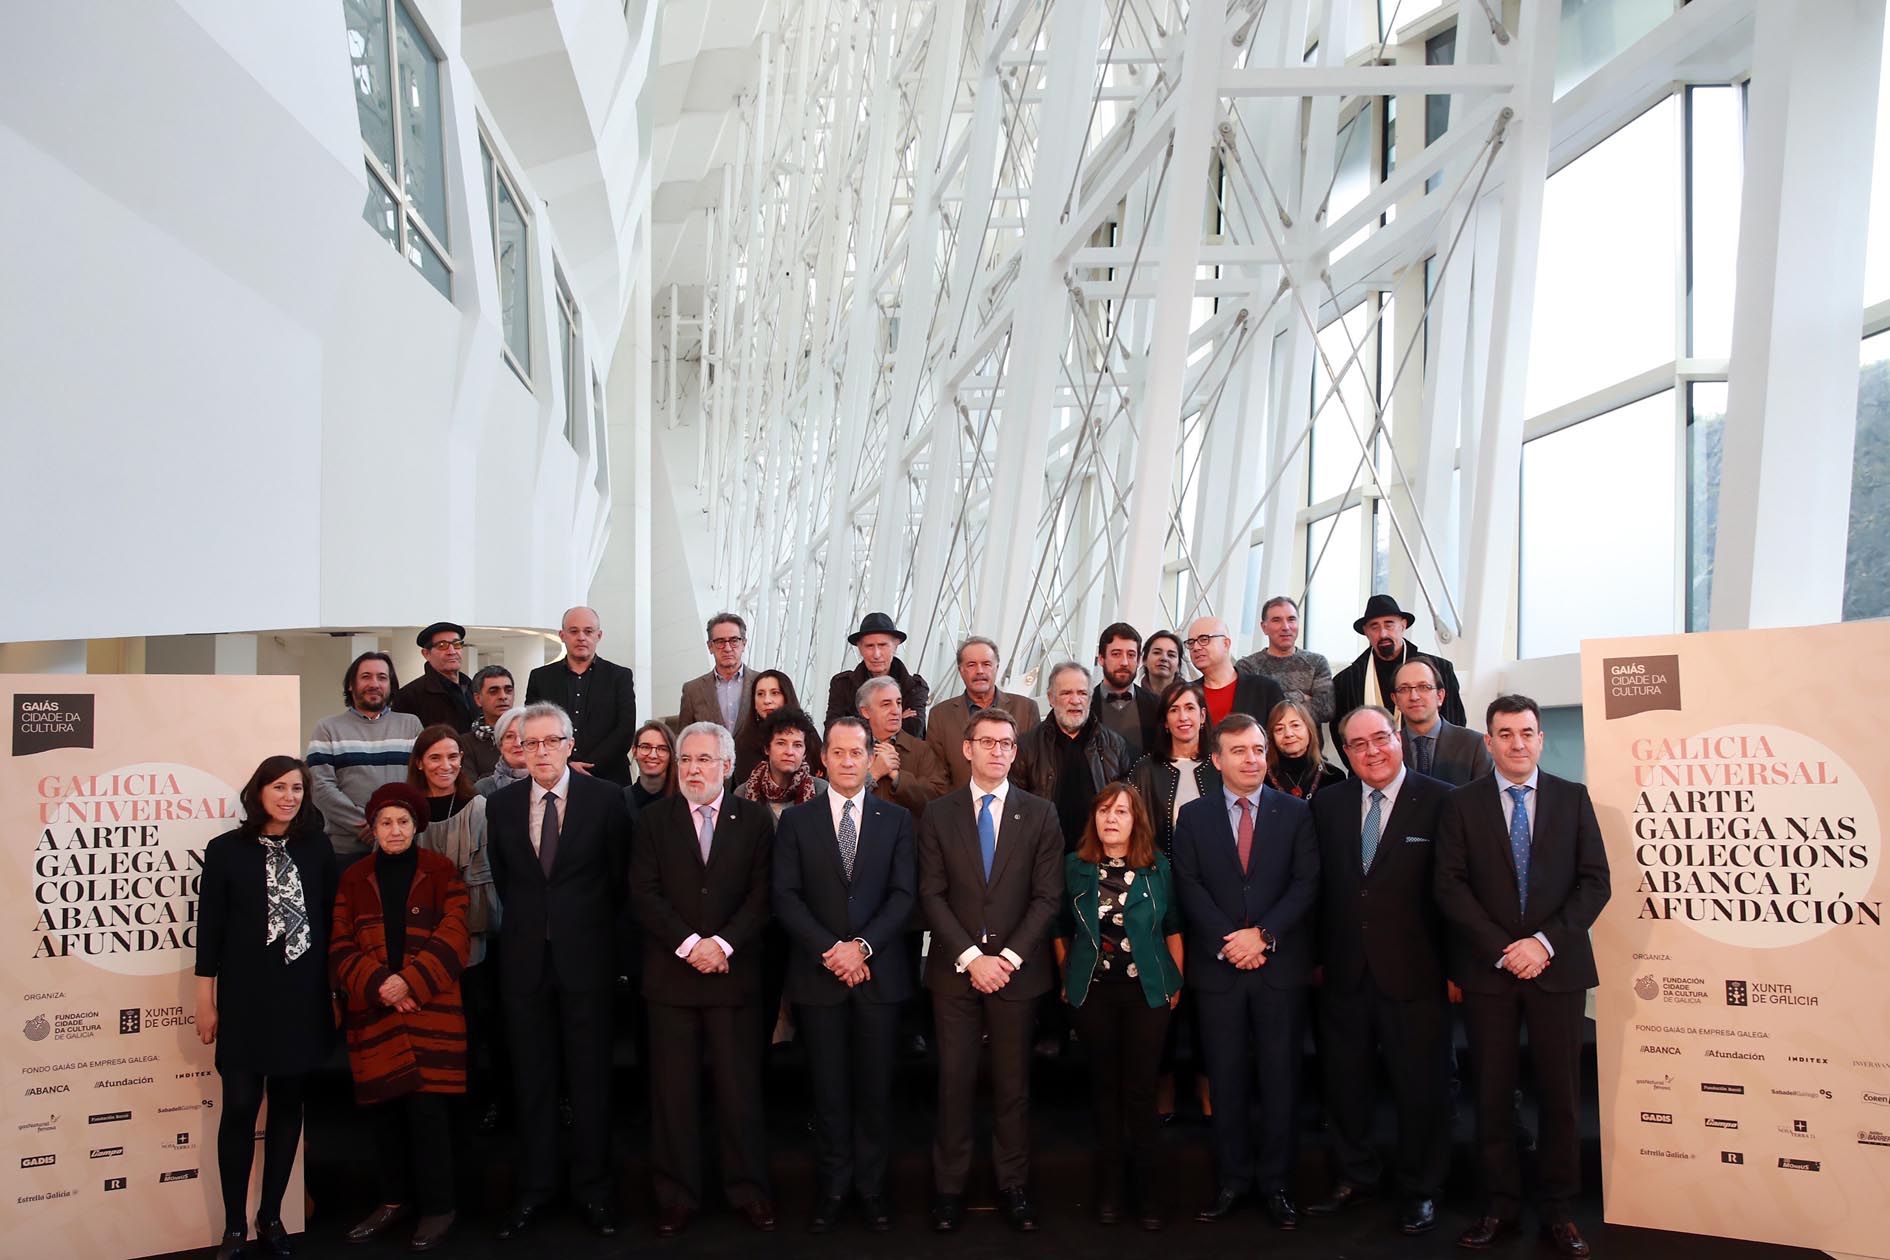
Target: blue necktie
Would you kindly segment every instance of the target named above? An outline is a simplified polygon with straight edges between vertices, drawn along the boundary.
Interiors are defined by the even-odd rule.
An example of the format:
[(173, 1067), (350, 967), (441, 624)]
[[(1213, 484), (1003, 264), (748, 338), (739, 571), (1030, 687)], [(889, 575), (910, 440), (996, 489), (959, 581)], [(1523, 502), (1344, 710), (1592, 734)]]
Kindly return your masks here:
[(977, 822), (985, 878), (988, 882), (991, 876), (996, 851), (996, 826), (990, 811), (996, 795), (987, 793), (983, 795)]
[(1519, 893), (1519, 911), (1526, 911), (1531, 836), (1528, 814), (1525, 803), (1529, 788), (1525, 786), (1511, 786), (1506, 789), (1513, 802), (1509, 830), (1510, 843), (1516, 870)]
[(1370, 794), (1369, 807), (1364, 818), (1362, 830), (1362, 868), (1365, 873), (1369, 873), (1381, 834), (1382, 827), (1381, 808), (1384, 797), (1383, 791), (1374, 789)]

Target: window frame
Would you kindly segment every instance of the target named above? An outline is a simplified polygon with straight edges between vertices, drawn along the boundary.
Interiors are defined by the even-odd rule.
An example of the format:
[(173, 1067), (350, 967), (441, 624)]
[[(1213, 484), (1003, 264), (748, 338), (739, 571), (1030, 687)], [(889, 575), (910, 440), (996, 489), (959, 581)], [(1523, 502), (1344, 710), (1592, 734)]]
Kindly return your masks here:
[[(425, 222), (413, 197), (407, 194), (400, 173), (405, 167), (404, 119), (409, 112), (400, 89), (398, 41), (398, 14), (403, 10), (437, 67), (445, 68), (445, 57), (422, 19), (402, 0), (372, 0), (383, 7), (387, 58), (385, 68), (388, 78), (394, 173), (389, 173), (365, 135), (360, 138), (369, 179), (379, 185), (382, 195), (391, 199), (397, 210), (398, 239), (394, 244), (398, 254), (426, 279), (423, 268), (414, 260), (410, 233), (417, 231), (424, 244), (433, 251), (447, 272), (447, 290), (442, 296), (452, 302), (456, 272), (451, 252)], [(434, 107), (439, 110), (442, 136), (441, 164), (446, 169), (450, 146), (445, 143), (448, 117), (442, 100), (435, 98)]]
[[(487, 219), (491, 235), (496, 278), (500, 281), (498, 317), (502, 357), (528, 389), (532, 387), (531, 366), (531, 334), (534, 324), (533, 264), (537, 229), (530, 205), (521, 192), (520, 185), (511, 175), (492, 140), (490, 128), (482, 121), (478, 130), (485, 184)], [(521, 363), (511, 347), (504, 328), (504, 296), (498, 219), (498, 191), (501, 181), (518, 210), (524, 227), (525, 272), (522, 278), (525, 306), (527, 362)]]

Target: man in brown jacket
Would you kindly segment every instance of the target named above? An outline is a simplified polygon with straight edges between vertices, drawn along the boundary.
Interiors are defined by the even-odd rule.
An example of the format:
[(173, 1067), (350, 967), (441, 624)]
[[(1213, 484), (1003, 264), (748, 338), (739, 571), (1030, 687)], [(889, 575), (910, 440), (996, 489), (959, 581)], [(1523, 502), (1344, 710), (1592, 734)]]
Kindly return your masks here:
[(872, 729), (874, 744), (868, 772), (873, 794), (906, 808), (917, 819), (928, 802), (948, 791), (946, 772), (929, 747), (902, 727), (904, 706), (898, 682), (883, 676), (866, 680), (857, 694), (859, 713)]
[(970, 764), (961, 750), (971, 717), (982, 708), (998, 707), (1012, 715), (1018, 736), (1038, 725), (1042, 717), (1035, 701), (1027, 696), (997, 690), (996, 682), (999, 657), (996, 643), (987, 637), (971, 635), (958, 648), (956, 665), (965, 689), (963, 694), (933, 706), (927, 721), (926, 745), (945, 769), (951, 790), (970, 782)]

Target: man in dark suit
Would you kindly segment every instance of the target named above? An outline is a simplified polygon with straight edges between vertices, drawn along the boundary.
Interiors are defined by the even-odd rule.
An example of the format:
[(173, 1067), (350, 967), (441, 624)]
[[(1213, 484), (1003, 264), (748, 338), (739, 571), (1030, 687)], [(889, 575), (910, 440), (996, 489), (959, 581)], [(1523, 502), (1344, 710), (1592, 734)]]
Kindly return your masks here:
[(960, 749), (972, 715), (986, 707), (1001, 707), (1013, 716), (1020, 736), (1037, 726), (1042, 717), (1034, 698), (998, 690), (996, 683), (999, 660), (996, 642), (986, 637), (973, 635), (960, 642), (955, 663), (964, 686), (964, 693), (934, 705), (928, 716), (926, 742), (937, 760), (946, 768), (949, 789), (964, 786), (969, 780), (971, 770)]
[(1417, 657), (1400, 666), (1395, 675), (1394, 698), (1402, 723), (1401, 740), (1406, 765), (1452, 786), (1460, 786), (1492, 772), (1491, 758), (1482, 737), (1444, 719), (1439, 707), (1447, 697), (1436, 662), (1428, 657)]
[(993, 708), (974, 717), (961, 749), (971, 766), (971, 783), (936, 799), (926, 810), (918, 830), (921, 908), (932, 936), (923, 978), (933, 997), (940, 1068), (933, 1164), (936, 1194), (932, 1225), (944, 1233), (962, 1224), (962, 1196), (971, 1160), (975, 1088), (982, 1043), (989, 1038), (994, 1112), (993, 1155), (1002, 1210), (1013, 1227), (1026, 1232), (1038, 1227), (1026, 1190), (1029, 1168), (1029, 1069), (1033, 1014), (1037, 998), (1051, 990), (1057, 971), (1048, 941), (1062, 901), (1063, 841), (1054, 805), (1008, 784), (1007, 775), (1016, 750), (1015, 724), (1009, 714)]
[[(1175, 827), (1172, 856), (1176, 890), (1187, 925), (1187, 983), (1195, 992), (1213, 1109), (1219, 1192), (1196, 1219), (1209, 1222), (1227, 1218), (1256, 1187), (1267, 1215), (1281, 1229), (1295, 1229), (1299, 1215), (1286, 1190), (1294, 1144), (1294, 1113), (1305, 1023), (1304, 1004), (1314, 953), (1311, 914), (1319, 886), (1319, 852), (1306, 803), (1264, 786), (1267, 741), (1255, 717), (1235, 713), (1214, 728), (1212, 758), (1223, 779), (1222, 792), (1183, 805)], [(1257, 1076), (1262, 1114), (1258, 1127), (1250, 1123), (1248, 1099)]]
[(1328, 1120), (1338, 1180), (1328, 1197), (1305, 1207), (1310, 1215), (1332, 1215), (1373, 1194), (1380, 1180), (1381, 1162), (1371, 1140), (1376, 1109), (1375, 1070), (1381, 1061), (1392, 1085), (1398, 1134), (1395, 1181), (1401, 1199), (1399, 1227), (1407, 1236), (1426, 1232), (1435, 1226), (1435, 1205), (1449, 1168), (1447, 1028), (1441, 921), (1431, 887), (1437, 823), (1449, 786), (1407, 769), (1390, 713), (1377, 706), (1362, 706), (1343, 722), (1357, 786), (1339, 786), (1315, 795), (1310, 804), (1320, 849), (1321, 895), (1317, 918), (1322, 979), (1317, 999)]
[(929, 685), (922, 676), (909, 670), (896, 654), (898, 646), (908, 637), (885, 612), (872, 612), (864, 617), (858, 630), (848, 637), (848, 642), (860, 652), (861, 662), (857, 667), (835, 674), (830, 681), (825, 721), (858, 714), (857, 691), (871, 677), (890, 677), (900, 685), (903, 703), (902, 718), (904, 729), (915, 738), (924, 738), (926, 713), (930, 697)]
[(631, 902), (644, 943), (643, 990), (649, 1013), (652, 1166), (660, 1236), (674, 1236), (690, 1223), (703, 1201), (699, 1084), (702, 1047), (706, 1045), (722, 1147), (720, 1166), (727, 1198), (752, 1226), (765, 1232), (775, 1228), (766, 1155), (761, 1071), (763, 967), (762, 929), (768, 920), (774, 820), (766, 803), (739, 799), (725, 787), (735, 759), (732, 736), (717, 724), (699, 723), (684, 729), (677, 742), (678, 794), (652, 802), (641, 812), (630, 877)]
[(449, 725), (462, 735), (471, 731), (478, 707), (470, 680), (462, 671), (466, 632), (458, 623), (441, 621), (427, 626), (416, 635), (416, 642), (422, 651), (424, 665), (422, 674), (397, 690), (388, 702), (388, 709), (417, 717), (423, 727), (438, 724)]
[(749, 712), (749, 680), (743, 659), (747, 640), (745, 621), (732, 611), (714, 614), (707, 624), (707, 644), (714, 666), (709, 672), (683, 683), (675, 725), (677, 729), (702, 721), (714, 722), (733, 732), (740, 729)]
[(1103, 725), (1121, 737), (1127, 746), (1129, 765), (1153, 749), (1160, 724), (1159, 701), (1157, 695), (1136, 683), (1135, 678), (1142, 661), (1142, 642), (1140, 633), (1127, 623), (1118, 622), (1104, 629), (1099, 638), (1097, 661), (1103, 676), (1093, 692), (1092, 707)]
[(1484, 1215), (1459, 1237), (1460, 1246), (1484, 1249), (1517, 1223), (1521, 1200), (1521, 1178), (1514, 1135), (1519, 1029), (1526, 1028), (1539, 1099), (1538, 1187), (1544, 1226), (1561, 1254), (1579, 1259), (1590, 1251), (1569, 1214), (1581, 1186), (1577, 1114), (1586, 991), (1598, 982), (1588, 931), (1610, 897), (1608, 861), (1595, 812), (1585, 787), (1538, 770), (1543, 738), (1538, 705), (1526, 696), (1504, 695), (1489, 704), (1485, 722), (1495, 773), (1453, 790), (1441, 814), (1434, 881), (1437, 900), (1450, 925), (1451, 972), (1464, 991), (1464, 1018), (1477, 1078), (1477, 1145), (1486, 1201)]
[(576, 731), (570, 765), (574, 769), (623, 786), (630, 782), (629, 750), (637, 723), (633, 671), (596, 655), (602, 635), (597, 613), (588, 607), (575, 607), (565, 612), (559, 636), (566, 648), (566, 657), (530, 671), (527, 684), (526, 703), (547, 701), (558, 705), (571, 715)]
[(1190, 626), (1184, 644), (1195, 667), (1200, 673), (1208, 710), (1208, 727), (1213, 729), (1230, 714), (1244, 714), (1256, 719), (1264, 731), (1274, 707), (1285, 700), (1284, 692), (1277, 680), (1265, 675), (1237, 670), (1232, 653), (1232, 640), (1226, 622), (1218, 617), (1197, 618)]
[(1414, 614), (1402, 610), (1392, 596), (1385, 594), (1372, 594), (1362, 616), (1353, 622), (1355, 631), (1369, 639), (1369, 647), (1334, 677), (1334, 715), (1331, 727), (1334, 746), (1342, 743), (1339, 723), (1351, 710), (1364, 704), (1386, 706), (1392, 698), (1397, 670), (1409, 660), (1422, 658), (1434, 661), (1444, 695), (1441, 704), (1445, 719), (1461, 726), (1466, 720), (1454, 667), (1444, 657), (1422, 652), (1407, 641), (1406, 632), (1415, 620)]
[(504, 912), (500, 928), (499, 985), (515, 1079), (521, 1155), (518, 1202), (499, 1233), (503, 1239), (522, 1233), (540, 1216), (555, 1191), (558, 1136), (557, 1085), (562, 1071), (572, 1109), (571, 1189), (592, 1228), (607, 1236), (616, 1232), (608, 1167), (611, 1000), (618, 965), (611, 947), (630, 860), (631, 825), (620, 788), (569, 770), (572, 723), (555, 705), (537, 704), (517, 718), (530, 776), (495, 792), (488, 800), (490, 865)]
[(774, 852), (773, 906), (789, 938), (786, 996), (795, 1003), (812, 1079), (817, 1145), (817, 1200), (808, 1226), (813, 1233), (831, 1232), (849, 1194), (857, 1191), (863, 1214), (873, 1231), (891, 1228), (885, 1182), (891, 1131), (891, 1095), (900, 1004), (913, 993), (904, 929), (917, 897), (916, 853), (911, 816), (906, 810), (866, 791), (872, 737), (861, 719), (841, 717), (828, 725), (822, 755), (829, 791), (807, 804), (789, 807), (779, 819)]

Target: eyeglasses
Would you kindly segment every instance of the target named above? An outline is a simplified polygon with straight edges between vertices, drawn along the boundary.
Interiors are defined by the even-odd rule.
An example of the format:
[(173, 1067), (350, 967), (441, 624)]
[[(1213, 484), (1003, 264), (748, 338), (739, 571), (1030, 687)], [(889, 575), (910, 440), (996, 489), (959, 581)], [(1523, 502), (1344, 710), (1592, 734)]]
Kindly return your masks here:
[(1348, 753), (1361, 753), (1370, 748), (1385, 749), (1391, 746), (1395, 737), (1391, 732), (1381, 730), (1368, 737), (1346, 741), (1343, 746)]
[(976, 737), (969, 740), (983, 752), (1012, 752), (1018, 747), (1017, 740), (1010, 738), (983, 737)]
[(432, 651), (445, 650), (460, 650), (466, 646), (464, 639), (449, 639), (447, 640), (437, 640), (429, 646), (428, 650)]
[(669, 750), (667, 746), (662, 744), (648, 744), (638, 743), (633, 750), (639, 755), (656, 753), (668, 754)]
[(744, 637), (718, 637), (708, 640), (710, 646), (714, 648), (723, 648), (736, 646), (746, 642)]
[(1428, 694), (1438, 690), (1434, 684), (1405, 684), (1394, 687), (1393, 694), (1399, 696), (1404, 696)]
[(559, 736), (542, 738), (522, 739), (519, 744), (526, 752), (536, 752), (542, 750), (554, 750), (568, 741), (569, 737)]
[(1216, 639), (1231, 639), (1229, 635), (1223, 634), (1208, 634), (1182, 640), (1183, 647), (1192, 650), (1198, 645), (1204, 646)]

